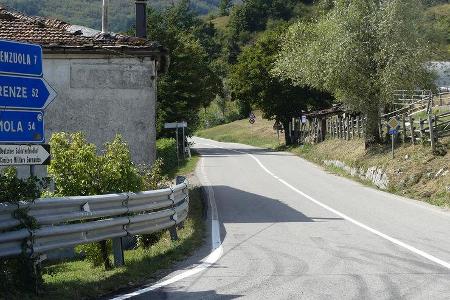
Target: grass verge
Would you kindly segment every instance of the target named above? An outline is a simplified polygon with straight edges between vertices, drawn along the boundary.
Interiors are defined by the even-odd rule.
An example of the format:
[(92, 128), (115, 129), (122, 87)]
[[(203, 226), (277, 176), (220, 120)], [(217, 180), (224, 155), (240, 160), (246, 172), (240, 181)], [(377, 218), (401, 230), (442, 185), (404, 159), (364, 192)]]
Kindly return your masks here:
[(176, 168), (170, 171), (168, 175), (169, 178), (173, 178), (178, 175), (186, 176), (187, 175), (193, 173), (200, 158), (199, 154), (197, 152), (193, 151), (192, 152), (191, 158), (186, 159), (182, 161), (180, 161), (180, 165)]
[(280, 132), (280, 138), (278, 141), (277, 133), (273, 129), (274, 121), (264, 120), (261, 116), (261, 114), (256, 114), (256, 122), (252, 126), (247, 119), (241, 120), (207, 129), (199, 130), (196, 134), (197, 136), (224, 142), (228, 142), (241, 143), (266, 148), (275, 148), (284, 143), (284, 134)]

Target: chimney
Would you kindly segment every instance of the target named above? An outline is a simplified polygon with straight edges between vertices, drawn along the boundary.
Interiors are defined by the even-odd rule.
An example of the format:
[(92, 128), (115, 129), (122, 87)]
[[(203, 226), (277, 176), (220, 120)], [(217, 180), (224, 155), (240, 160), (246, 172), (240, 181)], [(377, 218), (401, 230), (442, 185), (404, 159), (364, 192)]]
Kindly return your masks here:
[(147, 0), (137, 0), (135, 1), (136, 7), (136, 37), (143, 38), (147, 38)]
[(102, 34), (106, 35), (107, 34), (109, 33), (108, 24), (108, 16), (109, 4), (109, 0), (103, 0), (102, 11)]

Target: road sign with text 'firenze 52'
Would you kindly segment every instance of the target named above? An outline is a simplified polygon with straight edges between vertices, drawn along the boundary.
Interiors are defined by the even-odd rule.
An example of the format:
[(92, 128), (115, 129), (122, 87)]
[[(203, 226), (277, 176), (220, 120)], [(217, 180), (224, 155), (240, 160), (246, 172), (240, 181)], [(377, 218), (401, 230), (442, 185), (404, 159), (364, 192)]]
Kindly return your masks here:
[(43, 78), (22, 77), (12, 76), (0, 76), (0, 107), (4, 107), (10, 109), (25, 109), (38, 110), (45, 109), (56, 97), (56, 92), (47, 84)]

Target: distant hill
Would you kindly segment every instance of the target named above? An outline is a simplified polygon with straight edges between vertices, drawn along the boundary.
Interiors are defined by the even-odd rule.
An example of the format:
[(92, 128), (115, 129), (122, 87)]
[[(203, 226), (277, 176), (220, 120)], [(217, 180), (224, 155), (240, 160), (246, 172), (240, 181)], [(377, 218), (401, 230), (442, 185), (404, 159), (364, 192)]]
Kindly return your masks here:
[[(34, 15), (57, 18), (72, 24), (81, 25), (97, 29), (101, 29), (101, 12), (102, 0), (68, 0), (64, 1), (60, 0), (0, 0), (0, 4), (12, 8), (30, 15)], [(135, 17), (134, 0), (112, 0), (110, 3), (110, 27), (112, 31), (119, 32), (127, 31), (134, 23)], [(200, 14), (207, 14), (217, 8), (219, 0), (191, 0), (192, 8)], [(177, 2), (179, 0), (150, 0), (148, 3), (156, 8), (162, 8)]]

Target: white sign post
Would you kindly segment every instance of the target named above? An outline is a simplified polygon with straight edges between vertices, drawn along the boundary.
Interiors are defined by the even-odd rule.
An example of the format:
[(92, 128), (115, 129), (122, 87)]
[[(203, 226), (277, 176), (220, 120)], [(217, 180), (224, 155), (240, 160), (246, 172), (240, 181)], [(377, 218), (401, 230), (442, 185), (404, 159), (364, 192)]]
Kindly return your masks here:
[(14, 145), (0, 145), (0, 166), (9, 166), (13, 165), (17, 166), (24, 165), (48, 165), (50, 162), (50, 145)]

